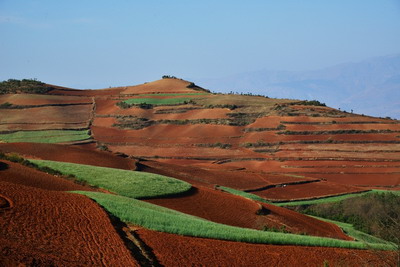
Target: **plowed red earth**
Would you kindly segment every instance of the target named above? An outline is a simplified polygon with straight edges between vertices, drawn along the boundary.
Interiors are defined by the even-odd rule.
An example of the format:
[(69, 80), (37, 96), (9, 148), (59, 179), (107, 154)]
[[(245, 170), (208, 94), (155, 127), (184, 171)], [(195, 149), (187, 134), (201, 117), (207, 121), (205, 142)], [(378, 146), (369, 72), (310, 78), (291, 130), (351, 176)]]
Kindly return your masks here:
[(178, 157), (182, 156), (185, 157), (206, 158), (217, 159), (226, 159), (232, 157), (241, 157), (245, 156), (252, 157), (259, 157), (261, 156), (251, 150), (245, 151), (242, 149), (229, 150), (220, 148), (195, 147), (177, 146), (170, 147), (160, 146), (158, 147), (130, 145), (121, 143), (121, 145), (107, 145), (111, 150), (120, 152), (137, 157), (152, 157), (156, 156), (161, 157)]
[(0, 143), (0, 151), (7, 152), (14, 152), (23, 156), (49, 160), (59, 161), (83, 164), (98, 166), (131, 170), (135, 170), (135, 161), (127, 158), (119, 157), (109, 152), (95, 151), (93, 145), (87, 145), (83, 148), (78, 146), (73, 146), (54, 144), (28, 143)]
[(85, 196), (69, 193), (39, 189), (0, 181), (0, 194), (12, 199), (14, 204), (12, 208), (0, 213), (0, 265), (7, 266), (138, 266), (131, 256), (121, 239), (113, 227), (107, 214), (94, 202)]
[(92, 105), (88, 104), (83, 105), (69, 106), (48, 106), (44, 107), (30, 108), (28, 113), (26, 109), (6, 109), (1, 111), (2, 114), (0, 122), (3, 123), (10, 123), (14, 124), (19, 123), (56, 123), (60, 124), (75, 123), (80, 123), (84, 122), (89, 121)]
[(56, 89), (49, 92), (47, 94), (53, 95), (57, 95), (78, 96), (84, 96), (88, 97), (99, 96), (105, 96), (118, 95), (125, 88), (114, 88), (108, 89), (88, 90), (84, 90), (68, 89), (64, 89), (60, 88), (62, 89)]
[(76, 184), (71, 181), (41, 172), (31, 168), (26, 167), (22, 165), (8, 161), (2, 161), (2, 163), (7, 165), (5, 169), (0, 170), (0, 181), (12, 183), (44, 189), (49, 190), (59, 191), (80, 190), (90, 190), (90, 188), (86, 187)]
[(7, 94), (3, 95), (0, 95), (0, 104), (8, 102), (14, 105), (37, 105), (60, 104), (68, 104), (85, 103), (89, 104), (92, 103), (91, 98), (86, 97), (64, 96), (45, 95), (31, 94)]
[(394, 121), (392, 120), (384, 119), (372, 117), (365, 116), (361, 116), (353, 115), (353, 116), (337, 118), (335, 117), (323, 117), (301, 116), (282, 116), (281, 122), (283, 123), (288, 122), (314, 122), (331, 123), (334, 121), (343, 123), (362, 122), (372, 122), (370, 121), (389, 123)]
[[(145, 200), (148, 202), (176, 210), (212, 221), (229, 225), (248, 228), (261, 229), (265, 226), (270, 228), (274, 227), (279, 228), (284, 225), (289, 232), (296, 233), (305, 233), (312, 235), (349, 240), (353, 240), (343, 233), (340, 228), (335, 225), (321, 221), (286, 209), (262, 203), (257, 204), (256, 202), (237, 196), (201, 186), (197, 186), (190, 194), (180, 197), (155, 199)], [(263, 210), (267, 215), (257, 215), (263, 204), (264, 208)]]
[(281, 246), (254, 244), (189, 237), (157, 232), (144, 229), (138, 230), (139, 235), (151, 248), (162, 265), (167, 266), (271, 266), (278, 267), (297, 266), (322, 267), (326, 261), (331, 266), (367, 266), (368, 263), (374, 266), (382, 266), (382, 256), (386, 259), (390, 258), (394, 263), (394, 253), (387, 252), (378, 254), (371, 251), (315, 247), (289, 246)]
[(334, 174), (324, 174), (326, 173), (318, 174), (311, 174), (311, 173), (307, 176), (314, 177), (322, 177), (332, 182), (337, 183), (350, 185), (361, 186), (372, 186), (391, 187), (400, 185), (400, 174), (386, 174), (382, 173), (372, 174), (345, 174), (340, 173)]
[(140, 94), (163, 93), (199, 93), (199, 91), (193, 90), (187, 87), (190, 83), (186, 81), (177, 79), (164, 79), (135, 86), (125, 87), (121, 94)]
[(305, 199), (322, 197), (327, 196), (358, 192), (363, 191), (363, 189), (347, 185), (338, 184), (327, 182), (322, 181), (320, 182), (314, 182), (310, 183), (302, 184), (289, 185), (284, 187), (278, 187), (267, 189), (262, 191), (252, 192), (252, 193), (268, 199), (277, 200), (288, 200)]
[(195, 185), (202, 185), (213, 188), (215, 184), (222, 185), (238, 189), (258, 188), (264, 186), (269, 183), (267, 179), (259, 175), (254, 175), (253, 173), (249, 173), (237, 171), (232, 171), (198, 168), (191, 166), (177, 165), (152, 161), (143, 161), (141, 166), (142, 170), (149, 172), (156, 173), (180, 179)]
[(388, 130), (399, 131), (400, 129), (400, 124), (381, 124), (373, 123), (369, 124), (366, 123), (362, 124), (341, 124), (319, 125), (309, 125), (287, 124), (285, 130), (292, 131), (327, 131), (348, 130)]

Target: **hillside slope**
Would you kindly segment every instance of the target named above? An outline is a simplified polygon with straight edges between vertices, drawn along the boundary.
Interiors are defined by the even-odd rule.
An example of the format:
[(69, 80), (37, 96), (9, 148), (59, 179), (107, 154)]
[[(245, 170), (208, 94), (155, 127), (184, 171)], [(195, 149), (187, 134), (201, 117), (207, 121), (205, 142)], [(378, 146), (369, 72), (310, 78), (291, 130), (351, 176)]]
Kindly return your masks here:
[[(198, 217), (210, 221), (247, 229), (273, 231), (339, 239), (342, 243), (354, 239), (335, 224), (309, 217), (276, 205), (282, 202), (321, 199), (337, 196), (362, 193), (374, 188), (389, 190), (400, 190), (400, 121), (348, 113), (326, 106), (316, 101), (265, 98), (261, 96), (212, 93), (190, 82), (171, 77), (141, 85), (95, 90), (78, 90), (53, 86), (51, 90), (43, 94), (0, 94), (0, 152), (8, 154), (4, 158), (19, 159), (14, 153), (29, 159), (43, 159), (159, 174), (188, 182), (193, 187), (185, 192), (170, 196), (147, 199), (146, 202)], [(188, 260), (203, 265), (201, 253), (209, 255), (208, 245), (226, 256), (210, 256), (209, 264), (224, 265), (251, 249), (254, 263), (264, 261), (266, 257), (256, 256), (255, 250), (265, 251), (284, 250), (289, 259), (281, 263), (274, 252), (270, 266), (290, 264), (306, 250), (309, 256), (298, 261), (314, 266), (322, 266), (325, 260), (338, 264), (343, 261), (361, 265), (360, 257), (376, 262), (380, 257), (368, 251), (314, 247), (315, 248), (253, 244), (188, 237), (150, 231), (138, 225), (125, 225), (86, 197), (64, 192), (72, 190), (110, 192), (110, 188), (100, 188), (74, 184), (70, 173), (51, 175), (21, 165), (21, 160), (15, 163), (0, 158), (0, 222), (5, 225), (11, 220), (24, 225), (24, 220), (35, 220), (35, 213), (28, 213), (26, 208), (37, 209), (38, 202), (28, 203), (31, 198), (47, 202), (40, 214), (59, 220), (67, 214), (57, 211), (69, 207), (72, 216), (58, 227), (79, 228), (79, 219), (93, 207), (93, 217), (86, 218), (93, 228), (85, 228), (84, 236), (103, 228), (113, 233), (113, 244), (96, 247), (91, 245), (101, 241), (104, 236), (90, 237), (86, 244), (76, 234), (58, 257), (53, 257), (51, 251), (64, 241), (55, 228), (46, 234), (53, 237), (52, 245), (30, 238), (44, 231), (40, 226), (31, 227), (34, 232), (30, 237), (24, 230), (20, 232), (27, 244), (22, 248), (24, 257), (17, 255), (18, 245), (11, 240), (19, 235), (16, 223), (12, 225), (12, 232), (3, 232), (4, 245), (0, 245), (0, 263), (14, 264), (49, 263), (70, 265), (68, 248), (81, 244), (89, 256), (80, 260), (90, 265), (121, 263), (131, 264), (154, 262), (172, 266), (173, 251), (180, 247), (179, 242), (186, 244), (179, 252), (177, 265), (188, 265)], [(110, 254), (102, 264), (98, 262), (98, 255)], [(3, 259), (8, 247), (12, 248), (8, 262)], [(110, 252), (109, 245), (118, 246), (119, 252)], [(228, 246), (236, 247), (238, 255), (227, 250)], [(44, 248), (42, 253), (34, 247), (41, 242)], [(57, 203), (56, 198), (66, 200), (63, 204)], [(77, 209), (84, 202), (87, 208)], [(242, 258), (233, 261), (242, 264)], [(164, 242), (170, 242), (167, 250)], [(168, 214), (175, 212), (162, 210)], [(37, 218), (37, 223), (45, 223)]]

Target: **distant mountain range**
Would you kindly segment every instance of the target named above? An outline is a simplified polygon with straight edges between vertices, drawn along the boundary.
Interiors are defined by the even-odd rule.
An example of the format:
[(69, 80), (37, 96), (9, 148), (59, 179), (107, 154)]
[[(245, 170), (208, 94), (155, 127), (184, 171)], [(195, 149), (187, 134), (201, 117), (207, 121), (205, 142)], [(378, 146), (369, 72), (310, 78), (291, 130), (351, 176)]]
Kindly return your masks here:
[(309, 100), (315, 99), (325, 103), (329, 106), (348, 111), (354, 110), (355, 113), (384, 117), (390, 117), (400, 119), (400, 54), (373, 58), (364, 61), (353, 63), (346, 63), (322, 69), (311, 71), (261, 71), (244, 73), (216, 79), (194, 79), (194, 81), (203, 87), (218, 92), (240, 92), (266, 95), (270, 97)]

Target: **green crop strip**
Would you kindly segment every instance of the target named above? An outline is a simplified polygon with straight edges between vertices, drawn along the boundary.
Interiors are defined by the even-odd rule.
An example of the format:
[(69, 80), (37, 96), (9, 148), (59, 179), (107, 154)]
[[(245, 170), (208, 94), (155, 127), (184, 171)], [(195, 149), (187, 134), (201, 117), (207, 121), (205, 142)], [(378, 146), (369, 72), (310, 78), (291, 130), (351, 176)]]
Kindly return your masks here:
[(383, 244), (366, 244), (359, 242), (339, 240), (335, 239), (291, 234), (276, 233), (230, 226), (216, 223), (161, 207), (130, 198), (108, 194), (93, 192), (76, 191), (75, 193), (83, 194), (91, 198), (97, 202), (112, 214), (118, 217), (123, 221), (150, 229), (158, 231), (190, 236), (253, 243), (291, 245), (314, 246), (335, 247), (359, 249), (365, 249), (371, 247), (385, 250), (392, 249), (392, 246)]
[(159, 197), (181, 193), (186, 191), (192, 188), (190, 184), (177, 179), (155, 174), (110, 168), (93, 166), (78, 164), (61, 162), (42, 160), (29, 160), (41, 167), (47, 167), (61, 172), (66, 175), (73, 175), (79, 180), (84, 181), (93, 186), (96, 186), (105, 189), (123, 196), (134, 198), (150, 198)]
[(91, 138), (87, 130), (47, 130), (43, 131), (16, 131), (18, 132), (0, 134), (0, 141), (9, 142), (24, 142), (45, 143), (57, 143), (66, 142), (79, 141), (86, 140)]
[(320, 204), (337, 202), (341, 201), (345, 199), (361, 196), (366, 194), (375, 193), (384, 193), (389, 192), (393, 193), (397, 195), (400, 195), (400, 191), (381, 190), (373, 189), (371, 190), (366, 192), (354, 193), (347, 194), (339, 196), (326, 197), (318, 199), (309, 200), (295, 201), (285, 202), (273, 203), (274, 205), (281, 206), (292, 206), (309, 205)]

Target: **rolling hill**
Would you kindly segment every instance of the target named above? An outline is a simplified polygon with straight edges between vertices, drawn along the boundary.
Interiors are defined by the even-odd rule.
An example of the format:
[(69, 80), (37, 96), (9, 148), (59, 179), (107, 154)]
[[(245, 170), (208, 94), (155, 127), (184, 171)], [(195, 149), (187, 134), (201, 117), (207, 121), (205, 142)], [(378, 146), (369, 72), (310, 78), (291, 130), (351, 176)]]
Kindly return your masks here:
[(279, 99), (250, 95), (212, 93), (191, 82), (167, 76), (160, 80), (139, 85), (96, 90), (79, 90), (51, 85), (43, 92), (8, 90), (0, 96), (0, 262), (4, 266), (26, 265), (160, 266), (214, 265), (321, 266), (325, 264), (359, 266), (368, 263), (380, 265), (383, 257), (394, 265), (396, 244), (354, 229), (352, 225), (309, 216), (289, 207), (296, 204), (337, 203), (343, 199), (392, 192), (396, 195), (400, 187), (400, 124), (398, 120), (355, 114), (328, 107), (317, 101)]

